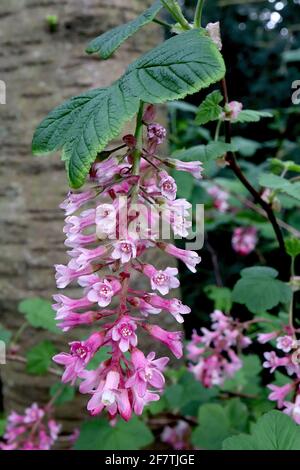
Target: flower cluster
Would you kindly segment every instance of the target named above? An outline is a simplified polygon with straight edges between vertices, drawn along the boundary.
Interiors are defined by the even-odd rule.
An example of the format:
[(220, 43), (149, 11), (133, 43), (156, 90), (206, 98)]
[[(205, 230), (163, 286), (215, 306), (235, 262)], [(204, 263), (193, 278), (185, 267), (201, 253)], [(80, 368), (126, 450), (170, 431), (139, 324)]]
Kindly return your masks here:
[(280, 357), (274, 350), (264, 353), (265, 362), (263, 363), (263, 367), (270, 369), (270, 373), (274, 373), (279, 368), (283, 368), (289, 377), (284, 385), (269, 384), (268, 387), (271, 391), (268, 398), (272, 401), (276, 401), (277, 407), (283, 410), (283, 412), (291, 416), (297, 424), (300, 424), (300, 390), (299, 386), (300, 382), (300, 341), (295, 338), (293, 331), (289, 328), (282, 333), (281, 331), (275, 331), (268, 333), (260, 334), (258, 338), (259, 342), (264, 343), (276, 339), (276, 349), (281, 352)]
[[(188, 218), (189, 203), (183, 199), (176, 199), (176, 181), (168, 173), (168, 168), (189, 172), (196, 178), (201, 178), (201, 162), (184, 162), (158, 156), (156, 152), (166, 137), (166, 129), (154, 121), (155, 113), (153, 106), (148, 106), (144, 114), (142, 123), (146, 131), (142, 142), (133, 135), (123, 136), (123, 145), (106, 153), (106, 158), (95, 162), (89, 175), (94, 186), (80, 193), (71, 192), (61, 206), (67, 216), (64, 229), (70, 260), (68, 265), (56, 265), (57, 288), (63, 288), (75, 281), (83, 288), (82, 298), (73, 299), (63, 295), (55, 295), (54, 307), (59, 327), (65, 331), (80, 325), (91, 325), (94, 333), (84, 341), (71, 342), (69, 352), (57, 354), (54, 358), (55, 362), (64, 366), (63, 382), (73, 384), (80, 378), (80, 392), (91, 395), (87, 407), (91, 414), (95, 415), (106, 409), (111, 417), (119, 415), (127, 421), (133, 413), (140, 415), (145, 405), (158, 399), (164, 385), (163, 370), (168, 361), (168, 357), (156, 358), (153, 351), (146, 356), (138, 347), (140, 331), (144, 331), (163, 344), (179, 359), (182, 354), (181, 333), (168, 331), (148, 321), (151, 316), (166, 311), (180, 323), (184, 320), (182, 316), (191, 310), (177, 298), (163, 298), (170, 290), (179, 286), (176, 268), (157, 269), (154, 265), (143, 262), (143, 255), (152, 248), (158, 248), (186, 264), (193, 273), (201, 259), (196, 252), (180, 249), (169, 242), (170, 237), (161, 236), (161, 226), (172, 227), (173, 233), (185, 236), (191, 224)], [(104, 347), (109, 349), (109, 358), (92, 371), (87, 366), (98, 351)], [(131, 282), (134, 271), (148, 279), (149, 290), (135, 290)]]
[(25, 410), (25, 414), (21, 415), (13, 411), (8, 417), (6, 430), (3, 437), (4, 437), (5, 443), (0, 443), (0, 450), (50, 450), (57, 439), (61, 429), (61, 426), (52, 419), (48, 419), (46, 411), (35, 403)]
[(211, 387), (215, 385), (221, 385), (228, 378), (232, 377), (242, 366), (242, 362), (236, 352), (247, 347), (252, 341), (242, 333), (245, 328), (244, 324), (234, 320), (219, 310), (215, 310), (210, 316), (212, 321), (212, 329), (201, 328), (201, 335), (198, 335), (196, 331), (193, 332), (192, 339), (187, 346), (188, 357), (192, 362), (190, 369), (196, 378), (206, 387)]
[(232, 246), (234, 250), (239, 254), (243, 256), (247, 255), (252, 252), (255, 248), (257, 244), (257, 230), (253, 225), (248, 227), (239, 227), (235, 228), (233, 233), (232, 240)]

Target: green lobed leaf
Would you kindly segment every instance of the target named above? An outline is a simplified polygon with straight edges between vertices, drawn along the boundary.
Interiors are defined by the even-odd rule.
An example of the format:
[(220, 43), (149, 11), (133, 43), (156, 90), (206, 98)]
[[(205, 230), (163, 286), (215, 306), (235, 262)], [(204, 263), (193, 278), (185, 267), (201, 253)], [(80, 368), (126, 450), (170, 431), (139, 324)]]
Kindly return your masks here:
[(102, 59), (108, 59), (119, 47), (122, 43), (132, 36), (142, 28), (153, 20), (162, 8), (162, 3), (158, 0), (150, 7), (140, 15), (138, 17), (127, 23), (116, 27), (95, 38), (87, 45), (86, 52), (89, 54), (98, 53)]
[(55, 322), (55, 313), (51, 306), (51, 302), (40, 298), (29, 298), (24, 300), (19, 303), (18, 308), (19, 312), (25, 315), (26, 319), (33, 327), (38, 328), (42, 328), (46, 330), (50, 331), (54, 333), (61, 333), (61, 330), (58, 329)]
[(216, 90), (209, 94), (200, 105), (195, 120), (196, 124), (203, 125), (211, 121), (214, 121), (219, 119), (221, 115), (223, 108), (219, 105), (223, 101), (223, 97), (220, 91)]
[(253, 313), (259, 313), (272, 308), (281, 303), (286, 303), (290, 301), (291, 297), (291, 288), (286, 284), (276, 278), (278, 274), (276, 270), (266, 267), (254, 267), (252, 268), (247, 268), (241, 271), (242, 278), (235, 284), (232, 296), (234, 302), (243, 304)]
[(30, 374), (39, 375), (43, 375), (47, 373), (48, 369), (51, 365), (52, 361), (52, 357), (57, 353), (55, 348), (51, 342), (46, 340), (34, 347), (28, 351), (26, 355), (27, 361), (26, 369)]
[(208, 298), (214, 302), (214, 309), (220, 310), (224, 312), (230, 312), (230, 311), (232, 307), (232, 297), (231, 290), (227, 288), (213, 285), (207, 285), (204, 290), (208, 297)]
[(130, 120), (138, 110), (140, 100), (152, 103), (160, 103), (184, 97), (220, 80), (225, 75), (225, 66), (221, 55), (212, 41), (198, 30), (192, 30), (171, 38), (149, 52), (131, 64), (123, 76), (109, 88), (103, 89), (97, 89), (70, 99), (52, 111), (37, 128), (33, 138), (32, 149), (34, 154), (45, 154), (63, 147), (63, 153), (62, 157), (65, 161), (70, 185), (75, 188), (79, 188), (83, 183), (88, 172), (98, 153), (102, 151), (111, 140), (118, 136), (126, 121)]
[(120, 421), (119, 420), (115, 426), (111, 426), (106, 419), (103, 418), (90, 420), (82, 424), (80, 431), (80, 435), (74, 446), (75, 450), (137, 450), (152, 444), (154, 437), (148, 426), (136, 417), (134, 417), (128, 422)]
[(229, 436), (246, 429), (248, 419), (248, 408), (241, 402), (239, 398), (235, 398), (228, 401), (227, 405), (223, 406), (219, 404), (205, 404), (200, 407), (198, 416), (199, 424), (194, 430), (192, 434), (192, 444), (198, 448), (209, 450), (217, 450), (222, 448), (222, 442)]
[(262, 118), (269, 118), (273, 117), (273, 114), (269, 112), (263, 111), (258, 111), (254, 110), (244, 109), (238, 114), (237, 118), (232, 121), (234, 123), (238, 123), (236, 122), (242, 123), (257, 122)]
[(300, 450), (300, 428), (290, 417), (279, 411), (273, 410), (261, 417), (252, 429), (251, 435), (247, 435), (243, 434), (227, 438), (223, 443), (223, 450)]

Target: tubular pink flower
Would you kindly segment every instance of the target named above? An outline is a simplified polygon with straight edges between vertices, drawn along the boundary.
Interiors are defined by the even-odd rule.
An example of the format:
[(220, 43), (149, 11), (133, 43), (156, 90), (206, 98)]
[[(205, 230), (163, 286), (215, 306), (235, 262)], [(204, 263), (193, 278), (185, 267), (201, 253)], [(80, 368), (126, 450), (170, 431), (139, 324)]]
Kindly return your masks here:
[(196, 271), (196, 265), (200, 263), (201, 259), (197, 253), (193, 251), (180, 249), (175, 246), (171, 244), (167, 244), (164, 248), (166, 252), (172, 256), (173, 256), (180, 260), (189, 268), (191, 272), (195, 273)]
[(252, 252), (255, 248), (257, 243), (257, 231), (255, 227), (237, 227), (234, 231), (232, 238), (232, 246), (234, 250), (238, 253), (243, 256), (247, 255)]
[(151, 336), (163, 343), (168, 347), (178, 360), (182, 356), (183, 352), (183, 348), (181, 340), (182, 336), (182, 332), (170, 332), (163, 329), (157, 325), (146, 325), (145, 328)]

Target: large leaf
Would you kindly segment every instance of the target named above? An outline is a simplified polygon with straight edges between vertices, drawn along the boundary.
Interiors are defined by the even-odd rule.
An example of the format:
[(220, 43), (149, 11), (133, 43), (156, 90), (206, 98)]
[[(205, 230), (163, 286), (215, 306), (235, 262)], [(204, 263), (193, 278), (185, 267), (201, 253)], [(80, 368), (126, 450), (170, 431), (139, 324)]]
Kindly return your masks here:
[(263, 267), (253, 267), (244, 269), (241, 272), (241, 278), (234, 286), (232, 297), (234, 302), (245, 304), (249, 311), (253, 313), (261, 313), (274, 307), (280, 303), (286, 303), (290, 301), (291, 295), (291, 290), (289, 286), (276, 278), (279, 272), (271, 268)]
[(51, 302), (40, 298), (29, 298), (24, 300), (19, 303), (18, 308), (19, 312), (25, 315), (26, 319), (33, 327), (38, 328), (42, 328), (50, 331), (54, 333), (62, 333), (56, 326), (55, 319), (55, 313), (52, 308)]
[(247, 435), (243, 434), (225, 439), (223, 445), (223, 450), (300, 450), (300, 428), (297, 424), (293, 422), (291, 418), (279, 411), (271, 411), (259, 419), (252, 429), (251, 435)]
[(96, 419), (83, 423), (80, 430), (80, 435), (75, 444), (75, 449), (78, 450), (136, 450), (149, 445), (153, 442), (154, 438), (152, 433), (148, 427), (140, 420), (134, 416), (128, 423), (119, 420), (115, 426), (111, 426), (105, 418)]
[(221, 79), (225, 72), (225, 67), (222, 57), (213, 42), (196, 29), (181, 34), (172, 38), (149, 52), (130, 65), (121, 79), (108, 88), (95, 90), (71, 99), (52, 111), (38, 127), (33, 138), (33, 153), (38, 154), (44, 154), (62, 148), (70, 185), (76, 189), (82, 185), (97, 154), (105, 148), (108, 143), (119, 134), (125, 122), (131, 119), (137, 111), (141, 100), (146, 102), (157, 103), (182, 98), (203, 88)]
[(211, 450), (217, 450), (222, 448), (222, 443), (227, 437), (243, 430), (246, 428), (248, 417), (248, 411), (246, 406), (237, 398), (230, 400), (226, 406), (222, 406), (219, 404), (208, 404), (202, 405), (199, 409), (199, 425), (194, 430), (192, 436), (192, 442), (197, 448)]
[(222, 109), (223, 109), (220, 105), (223, 99), (221, 92), (217, 90), (209, 94), (200, 105), (196, 117), (196, 124), (203, 125), (211, 121), (217, 120), (221, 117)]
[(125, 24), (116, 27), (97, 37), (88, 44), (86, 50), (87, 54), (98, 53), (102, 59), (108, 59), (119, 47), (122, 43), (132, 36), (144, 26), (151, 22), (162, 8), (160, 1), (158, 0), (154, 4), (135, 19)]

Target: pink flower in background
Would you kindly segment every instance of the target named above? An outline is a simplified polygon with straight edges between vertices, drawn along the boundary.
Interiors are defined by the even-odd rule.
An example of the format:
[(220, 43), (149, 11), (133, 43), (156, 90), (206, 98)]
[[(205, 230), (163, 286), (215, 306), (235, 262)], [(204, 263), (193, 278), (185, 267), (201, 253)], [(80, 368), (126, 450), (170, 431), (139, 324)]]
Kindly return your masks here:
[(234, 230), (232, 238), (232, 246), (234, 250), (239, 254), (243, 256), (247, 255), (252, 252), (255, 248), (257, 244), (257, 231), (255, 227), (239, 227)]
[(277, 338), (276, 342), (277, 346), (277, 349), (281, 350), (286, 353), (290, 352), (292, 348), (298, 347), (297, 346), (297, 342), (293, 337), (285, 335), (286, 336), (281, 336)]
[(23, 416), (14, 412), (14, 411), (8, 416), (6, 429), (3, 437), (5, 442), (0, 444), (0, 450), (50, 450), (53, 445), (56, 441), (62, 427), (52, 419), (49, 419), (48, 415), (48, 411), (44, 408), (39, 407), (35, 402), (30, 407), (26, 408)]
[(288, 364), (288, 358), (284, 357), (282, 358), (278, 357), (274, 351), (270, 351), (272, 352), (265, 352), (264, 354), (265, 362), (263, 362), (263, 367), (266, 368), (270, 368), (270, 373), (273, 373), (278, 367), (285, 366)]
[(161, 435), (161, 441), (165, 443), (170, 445), (173, 449), (178, 450), (184, 450), (189, 449), (189, 440), (191, 432), (191, 429), (188, 423), (180, 419), (174, 427), (165, 426)]
[(224, 213), (228, 210), (229, 206), (228, 200), (229, 198), (229, 194), (225, 191), (215, 185), (214, 185), (207, 188), (207, 193), (213, 198), (213, 202), (214, 206), (219, 212)]
[(166, 137), (167, 132), (165, 128), (161, 125), (157, 123), (154, 122), (147, 125), (147, 136), (149, 140), (149, 141), (154, 142), (158, 145), (162, 144)]
[(273, 331), (269, 333), (262, 333), (258, 334), (257, 339), (259, 343), (264, 344), (274, 339), (278, 336), (278, 332), (275, 332)]
[(178, 171), (182, 171), (190, 173), (195, 179), (200, 179), (202, 178), (203, 166), (202, 162), (198, 161), (189, 162), (185, 162), (175, 159), (166, 159), (167, 164), (172, 168), (176, 169)]
[(215, 385), (221, 385), (226, 379), (231, 377), (242, 367), (242, 363), (237, 354), (239, 350), (247, 347), (252, 341), (243, 334), (244, 326), (242, 323), (235, 322), (232, 317), (226, 315), (219, 310), (215, 310), (210, 316), (212, 321), (212, 330), (202, 327), (200, 336), (194, 330), (191, 341), (187, 344), (188, 357), (192, 362), (189, 368), (196, 378), (206, 387), (211, 387)]

